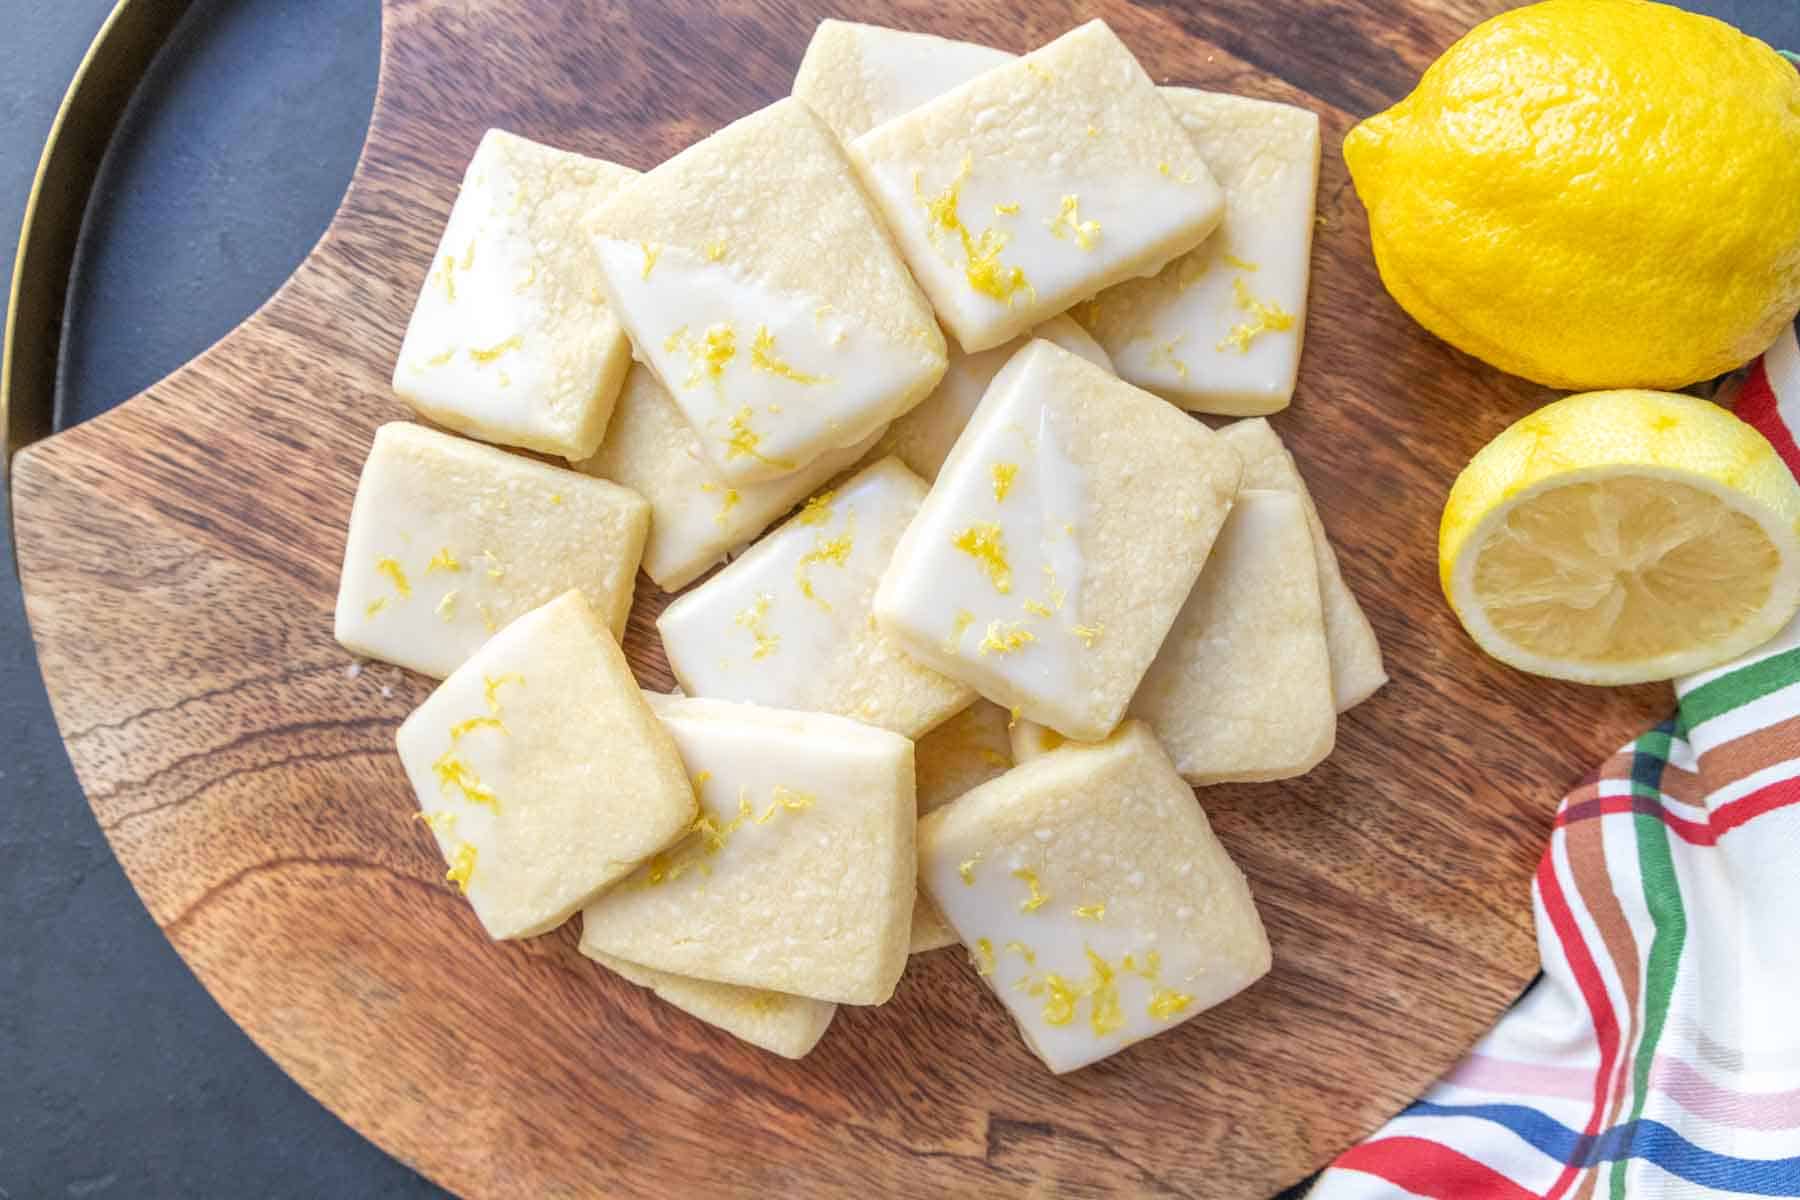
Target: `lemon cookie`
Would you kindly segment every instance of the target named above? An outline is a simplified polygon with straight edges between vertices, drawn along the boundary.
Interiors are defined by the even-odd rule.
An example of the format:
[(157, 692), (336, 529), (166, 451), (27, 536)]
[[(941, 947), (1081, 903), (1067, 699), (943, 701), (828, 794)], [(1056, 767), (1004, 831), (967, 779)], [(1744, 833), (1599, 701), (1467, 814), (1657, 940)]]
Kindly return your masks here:
[(1237, 490), (1242, 464), (1218, 436), (1176, 409), (1049, 342), (1034, 341), (1007, 363), (990, 386), (893, 556), (874, 598), (874, 617), (914, 658), (970, 685), (992, 701), (1071, 737), (1097, 740), (1112, 731), (1190, 590)]
[(353, 501), (335, 614), (335, 638), (349, 650), (440, 678), (448, 675), (506, 623), (570, 589), (578, 588), (613, 635), (622, 637), (649, 522), (649, 506), (636, 493), (608, 482), (402, 421), (378, 428)]
[(699, 795), (701, 811), (687, 837), (649, 862), (583, 911), (582, 949), (677, 974), (841, 1003), (878, 1004), (889, 998), (905, 964), (916, 883), (913, 745), (901, 736), (838, 717), (692, 698), (648, 697), (678, 747)]
[(860, 188), (837, 140), (803, 103), (789, 98), (741, 119), (621, 187), (596, 209), (591, 222), (608, 296), (641, 355), (667, 387), (721, 478), (733, 483), (768, 479), (798, 471), (825, 452), (855, 445), (925, 397), (945, 370), (945, 345), (933, 315)]
[(674, 742), (646, 705), (618, 645), (578, 592), (569, 592), (512, 623), (452, 674), (402, 723), (396, 738), (400, 759), (420, 803), (420, 818), (432, 832), (449, 866), (448, 878), (461, 888), (487, 932), (495, 939), (525, 937), (551, 930), (608, 885), (681, 836), (696, 818), (696, 800)]
[(1217, 224), (1223, 209), (1221, 193), (1193, 144), (1136, 59), (1105, 24), (1096, 20), (1017, 60), (1002, 64), (853, 140), (849, 153), (914, 274), (962, 348), (972, 352), (999, 345), (1113, 283), (1157, 270), (1201, 242)]
[(1312, 538), (1300, 498), (1284, 491), (1241, 490), (1194, 588), (1127, 709), (1150, 725), (1184, 779), (1193, 784), (1286, 778), (1306, 772), (1327, 756), (1335, 743), (1336, 715)]
[(920, 822), (921, 881), (970, 951), (977, 970), (1015, 1019), (1029, 1047), (1056, 1073), (1074, 1070), (1190, 1019), (1251, 985), (1271, 968), (1270, 948), (1246, 881), (1212, 831), (1200, 807), (1145, 724), (1133, 721), (1098, 745), (1067, 744), (974, 790)]
[(1239, 455), (1245, 465), (1242, 487), (1289, 492), (1301, 498), (1312, 538), (1332, 668), (1333, 695), (1339, 713), (1361, 703), (1387, 682), (1381, 651), (1372, 626), (1342, 574), (1336, 554), (1294, 458), (1265, 419), (1253, 419), (1231, 423), (1220, 430), (1220, 435)]
[(614, 164), (547, 147), (499, 130), (488, 130), (469, 165), (406, 332), (392, 381), (395, 392), (422, 415), (441, 425), (486, 440), (575, 458), (591, 454), (601, 441), (631, 357), (625, 331), (604, 301), (595, 254), (581, 226), (581, 216), (636, 172)]
[(972, 689), (914, 660), (870, 619), (870, 603), (877, 582), (926, 494), (925, 484), (891, 458), (866, 468), (834, 490), (815, 497), (797, 514), (714, 576), (670, 604), (656, 621), (670, 666), (685, 693), (845, 716), (918, 738), (975, 699)]
[(707, 981), (644, 967), (582, 946), (583, 953), (635, 985), (651, 990), (658, 998), (704, 1022), (763, 1049), (790, 1059), (802, 1058), (818, 1043), (836, 1013), (835, 1004), (786, 994)]

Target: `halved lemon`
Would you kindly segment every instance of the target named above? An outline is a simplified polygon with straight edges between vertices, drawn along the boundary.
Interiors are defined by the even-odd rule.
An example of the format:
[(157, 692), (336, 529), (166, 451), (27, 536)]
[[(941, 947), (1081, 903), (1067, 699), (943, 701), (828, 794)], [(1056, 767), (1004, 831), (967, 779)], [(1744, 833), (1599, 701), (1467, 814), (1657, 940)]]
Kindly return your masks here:
[(1448, 600), (1471, 637), (1490, 655), (1530, 673), (1594, 684), (1626, 684), (1671, 678), (1724, 663), (1770, 639), (1800, 610), (1800, 487), (1766, 438), (1719, 406), (1682, 394), (1613, 390), (1572, 396), (1541, 409), (1502, 432), (1473, 458), (1451, 489), (1440, 528), (1440, 579)]

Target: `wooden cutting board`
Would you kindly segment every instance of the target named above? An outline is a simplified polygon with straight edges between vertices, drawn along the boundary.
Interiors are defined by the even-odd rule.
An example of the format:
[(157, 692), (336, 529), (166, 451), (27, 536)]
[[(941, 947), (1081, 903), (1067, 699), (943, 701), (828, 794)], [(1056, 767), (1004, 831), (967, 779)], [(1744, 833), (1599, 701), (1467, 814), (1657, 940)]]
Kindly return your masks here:
[[(1669, 706), (1663, 688), (1602, 692), (1525, 678), (1475, 653), (1437, 594), (1436, 523), (1449, 482), (1478, 445), (1549, 395), (1461, 356), (1417, 328), (1381, 290), (1338, 148), (1352, 122), (1400, 97), (1434, 56), (1504, 0), (1213, 0), (1191, 3), (862, 2), (390, 0), (373, 127), (344, 206), (310, 259), (266, 306), (210, 351), (118, 410), (21, 452), (13, 474), (18, 547), (26, 600), (58, 720), (97, 817), (154, 918), (231, 1017), (318, 1099), (380, 1145), (465, 1196), (1119, 1193), (1249, 1197), (1292, 1183), (1397, 1110), (1457, 1058), (1532, 978), (1536, 960), (1528, 887), (1560, 792)], [(1301, 460), (1352, 583), (1379, 630), (1394, 682), (1342, 721), (1337, 753), (1310, 776), (1284, 784), (1207, 789), (1203, 805), (1255, 890), (1275, 945), (1275, 973), (1248, 993), (1156, 1040), (1062, 1080), (1041, 1069), (957, 951), (915, 960), (889, 1006), (844, 1010), (818, 1050), (798, 1064), (771, 1057), (686, 1018), (579, 957), (572, 928), (525, 944), (490, 945), (444, 876), (391, 749), (396, 726), (432, 684), (378, 663), (354, 675), (330, 628), (348, 505), (374, 427), (407, 414), (386, 386), (403, 329), (466, 160), (489, 125), (643, 168), (785, 92), (816, 19), (830, 13), (1027, 50), (1093, 14), (1106, 16), (1158, 79), (1307, 105), (1323, 115), (1325, 146), (1306, 356), (1295, 406), (1274, 420)], [(667, 598), (642, 579), (627, 649), (646, 686), (672, 683), (651, 623)]]

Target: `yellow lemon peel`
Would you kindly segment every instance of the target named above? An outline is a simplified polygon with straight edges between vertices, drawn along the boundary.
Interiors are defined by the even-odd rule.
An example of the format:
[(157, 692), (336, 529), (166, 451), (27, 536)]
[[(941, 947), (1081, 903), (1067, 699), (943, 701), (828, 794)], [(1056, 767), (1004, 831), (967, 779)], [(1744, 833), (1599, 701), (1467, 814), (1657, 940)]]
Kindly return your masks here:
[(733, 620), (736, 624), (750, 633), (754, 640), (753, 660), (760, 660), (775, 652), (779, 646), (779, 635), (768, 632), (763, 626), (774, 596), (762, 592), (753, 605), (739, 612)]
[(1278, 304), (1263, 302), (1252, 295), (1242, 278), (1233, 279), (1234, 304), (1237, 308), (1251, 314), (1251, 319), (1234, 325), (1224, 339), (1217, 344), (1216, 349), (1223, 351), (1233, 349), (1240, 353), (1247, 353), (1255, 338), (1267, 332), (1282, 332), (1292, 330), (1295, 318)]
[(494, 362), (508, 353), (523, 347), (523, 334), (515, 334), (499, 343), (487, 349), (471, 347), (468, 352), (470, 358), (477, 363), (482, 364)]
[(450, 864), (445, 877), (447, 882), (455, 884), (463, 894), (467, 894), (468, 886), (475, 869), (477, 854), (476, 847), (469, 843), (463, 842), (458, 844), (453, 852)]
[(775, 348), (775, 338), (765, 325), (758, 327), (751, 349), (752, 368), (804, 385), (811, 385), (829, 381), (826, 377), (813, 375), (797, 371), (777, 355)]
[(1011, 590), (1011, 569), (1007, 557), (1003, 531), (999, 524), (992, 522), (979, 522), (964, 529), (953, 536), (951, 545), (956, 549), (972, 557), (1000, 594), (1009, 594)]
[(1076, 194), (1065, 194), (1061, 199), (1060, 210), (1054, 218), (1047, 219), (1045, 223), (1052, 235), (1060, 240), (1071, 240), (1082, 250), (1092, 250), (1102, 231), (1099, 222), (1094, 220), (1082, 221), (1079, 214), (1079, 200)]
[(1036, 641), (1036, 636), (1017, 622), (1007, 622), (996, 620), (990, 623), (978, 648), (979, 653), (984, 656), (991, 653), (1008, 654)]
[(1031, 894), (1018, 905), (1021, 912), (1035, 912), (1051, 898), (1041, 890), (1040, 881), (1035, 871), (1027, 868), (1019, 868), (1011, 872), (1012, 877), (1026, 884)]

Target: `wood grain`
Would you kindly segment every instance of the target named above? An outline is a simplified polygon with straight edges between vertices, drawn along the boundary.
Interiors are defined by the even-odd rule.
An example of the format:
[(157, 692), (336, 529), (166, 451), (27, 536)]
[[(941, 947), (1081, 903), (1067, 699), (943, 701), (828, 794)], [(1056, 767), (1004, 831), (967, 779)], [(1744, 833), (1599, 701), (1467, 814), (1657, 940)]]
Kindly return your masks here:
[[(463, 165), (489, 124), (643, 168), (784, 92), (823, 3), (394, 0), (386, 6), (381, 86), (366, 150), (341, 211), (315, 252), (275, 298), (218, 346), (120, 409), (20, 454), (13, 484), (24, 592), (58, 719), (97, 816), (150, 911), (227, 1012), (318, 1099), (400, 1158), (465, 1196), (947, 1194), (1254, 1196), (1293, 1182), (1396, 1110), (1460, 1055), (1533, 976), (1536, 950), (1527, 890), (1556, 799), (1579, 775), (1668, 707), (1662, 688), (1601, 692), (1528, 679), (1474, 653), (1436, 592), (1434, 528), (1450, 479), (1479, 445), (1548, 395), (1463, 357), (1414, 326), (1381, 291), (1337, 146), (1354, 119), (1399, 97), (1434, 55), (1502, 0), (1222, 0), (1017, 6), (993, 0), (834, 4), (832, 13), (1026, 49), (1097, 13), (1109, 19), (1158, 79), (1300, 103), (1322, 112), (1326, 140), (1310, 325), (1298, 399), (1275, 423), (1296, 451), (1387, 652), (1394, 683), (1343, 721), (1337, 753), (1318, 771), (1291, 783), (1208, 789), (1204, 806), (1256, 891), (1276, 948), (1276, 972), (1246, 995), (1156, 1041), (1062, 1080), (1040, 1069), (957, 953), (915, 962), (890, 1006), (844, 1011), (817, 1052), (797, 1065), (770, 1057), (696, 1023), (579, 958), (570, 929), (527, 944), (489, 945), (417, 825), (391, 736), (430, 683), (375, 664), (354, 677), (330, 636), (333, 594), (355, 477), (376, 424), (405, 414), (387, 390), (388, 371)], [(650, 622), (666, 599), (642, 580), (628, 648), (646, 685), (671, 682)]]

